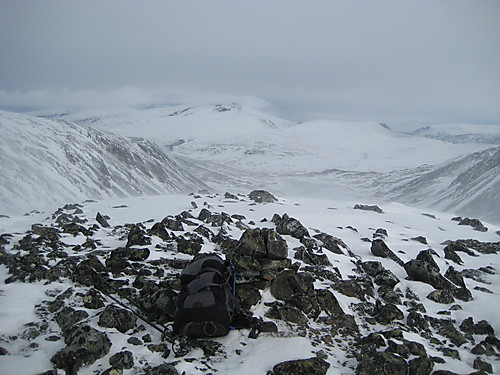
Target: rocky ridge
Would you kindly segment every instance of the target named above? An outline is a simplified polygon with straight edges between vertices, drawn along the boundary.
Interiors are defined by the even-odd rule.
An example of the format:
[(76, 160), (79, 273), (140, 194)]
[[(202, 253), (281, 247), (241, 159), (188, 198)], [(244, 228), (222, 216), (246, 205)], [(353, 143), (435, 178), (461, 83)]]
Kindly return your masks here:
[[(101, 374), (181, 374), (186, 365), (197, 374), (217, 373), (220, 362), (244, 358), (249, 339), (242, 335), (236, 347), (223, 339), (183, 341), (183, 352), (173, 350), (177, 339), (160, 331), (173, 320), (181, 270), (196, 256), (215, 252), (231, 260), (236, 267), (238, 304), (245, 313), (262, 318), (260, 341), (269, 336), (283, 339), (283, 346), (290, 337), (305, 337), (314, 348), (309, 357), (276, 363), (266, 374), (323, 374), (340, 371), (346, 374), (455, 374), (447, 368), (463, 360), (462, 374), (494, 373), (500, 354), (500, 342), (490, 322), (469, 317), (458, 321), (454, 314), (475, 301), (476, 296), (490, 294), (489, 279), (498, 275), (488, 260), (500, 251), (500, 243), (453, 239), (435, 248), (424, 247), (429, 240), (423, 236), (406, 239), (412, 250), (419, 243), (422, 249), (412, 254), (390, 248), (388, 239), (391, 234), (385, 228), (372, 228), (372, 238), (363, 237), (352, 225), (339, 228), (359, 238), (351, 247), (341, 238), (311, 227), (286, 213), (276, 213), (259, 221), (249, 218), (260, 207), (281, 212), (284, 203), (268, 192), (254, 191), (249, 196), (238, 194), (190, 195), (191, 208), (177, 213), (168, 213), (162, 219), (116, 224), (105, 212), (88, 216), (86, 204), (69, 204), (53, 213), (42, 223), (33, 224), (25, 233), (1, 233), (0, 262), (10, 271), (5, 283), (52, 283), (59, 286), (49, 290), (46, 299), (34, 307), (37, 319), (25, 325), (17, 336), (0, 336), (0, 354), (10, 356), (20, 344), (24, 354), (36, 351), (48, 343), (57, 343), (51, 354), (52, 368), (41, 369), (40, 374), (78, 374), (88, 370)], [(369, 215), (384, 215), (385, 211), (376, 206), (357, 204), (351, 209), (364, 210)], [(468, 268), (467, 259), (484, 258), (484, 267)], [(232, 211), (235, 204), (248, 208), (246, 213)], [(443, 307), (439, 311), (429, 310), (428, 305)]]

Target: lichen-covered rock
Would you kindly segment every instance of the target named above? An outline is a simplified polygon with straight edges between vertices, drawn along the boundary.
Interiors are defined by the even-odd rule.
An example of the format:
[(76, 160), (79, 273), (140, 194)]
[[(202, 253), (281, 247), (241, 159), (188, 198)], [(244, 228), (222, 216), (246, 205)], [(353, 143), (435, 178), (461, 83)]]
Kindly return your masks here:
[(449, 290), (442, 289), (438, 289), (433, 291), (427, 295), (427, 298), (435, 302), (445, 304), (449, 304), (455, 302), (455, 300), (451, 291)]
[(123, 333), (124, 333), (135, 326), (137, 318), (132, 312), (119, 307), (114, 305), (108, 305), (100, 315), (98, 323), (100, 327), (114, 328)]
[(110, 227), (110, 226), (105, 216), (104, 216), (99, 212), (97, 212), (96, 216), (96, 220), (102, 227), (106, 228)]
[(81, 367), (89, 365), (108, 354), (111, 347), (111, 342), (105, 333), (99, 331), (87, 325), (77, 325), (70, 329), (65, 338), (66, 347), (56, 353), (51, 359), (55, 366), (66, 371), (66, 375), (76, 375)]
[(171, 238), (163, 223), (159, 222), (153, 225), (148, 231), (148, 235), (151, 236), (153, 235), (158, 237), (164, 241), (167, 241), (171, 239)]
[(375, 318), (378, 323), (383, 324), (388, 324), (395, 320), (400, 320), (404, 318), (404, 314), (398, 307), (393, 304), (387, 304), (378, 309), (377, 307)]
[(109, 362), (111, 366), (116, 369), (129, 369), (133, 367), (134, 365), (133, 353), (127, 350), (115, 354), (113, 355), (109, 358)]
[(152, 368), (147, 369), (144, 371), (146, 375), (179, 375), (179, 374), (176, 368), (171, 364), (162, 364), (162, 365)]
[(360, 360), (356, 369), (356, 375), (407, 375), (409, 368), (408, 363), (398, 355), (390, 352), (375, 352), (365, 354)]
[(59, 313), (54, 317), (57, 323), (63, 332), (65, 336), (69, 330), (78, 323), (85, 319), (89, 317), (89, 315), (86, 311), (82, 310), (76, 310), (71, 307), (65, 307), (59, 311)]
[(324, 360), (318, 357), (314, 357), (312, 358), (304, 359), (288, 361), (284, 362), (278, 364), (273, 367), (273, 375), (325, 375), (330, 367), (330, 364)]
[(127, 248), (133, 246), (141, 246), (150, 245), (151, 243), (151, 238), (147, 236), (145, 231), (138, 225), (133, 225), (130, 230), (127, 238), (127, 242), (126, 246)]
[(409, 371), (408, 375), (430, 375), (432, 372), (434, 366), (434, 362), (429, 358), (426, 356), (419, 356), (421, 357), (414, 358), (409, 361)]
[(482, 320), (475, 324), (472, 317), (468, 317), (462, 322), (460, 326), (460, 330), (466, 333), (478, 335), (494, 335), (494, 330), (490, 323), (485, 320)]
[(147, 248), (135, 248), (121, 247), (112, 251), (110, 255), (110, 259), (128, 260), (133, 261), (143, 261), (148, 258), (150, 254), (150, 250)]
[(271, 294), (277, 299), (285, 301), (293, 297), (293, 296), (306, 293), (309, 290), (313, 289), (312, 282), (291, 270), (285, 270), (278, 275), (273, 281), (271, 285)]
[(473, 364), (473, 368), (476, 369), (477, 369), (483, 372), (489, 373), (493, 373), (493, 368), (491, 364), (483, 360), (479, 357), (478, 357), (474, 360)]

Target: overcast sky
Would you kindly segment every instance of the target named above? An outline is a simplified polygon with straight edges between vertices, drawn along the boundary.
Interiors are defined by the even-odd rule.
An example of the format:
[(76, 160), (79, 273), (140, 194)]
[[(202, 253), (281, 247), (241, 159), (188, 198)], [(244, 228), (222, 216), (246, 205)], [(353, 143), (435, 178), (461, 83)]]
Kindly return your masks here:
[(356, 120), (370, 120), (390, 123), (500, 123), (500, 0), (333, 1), (291, 0), (261, 1), (256, 0), (210, 1), (92, 1), (50, 0), (42, 1), (0, 0), (0, 108), (48, 106), (129, 105), (207, 97), (217, 100), (227, 98), (260, 98), (288, 117), (303, 120), (323, 117)]

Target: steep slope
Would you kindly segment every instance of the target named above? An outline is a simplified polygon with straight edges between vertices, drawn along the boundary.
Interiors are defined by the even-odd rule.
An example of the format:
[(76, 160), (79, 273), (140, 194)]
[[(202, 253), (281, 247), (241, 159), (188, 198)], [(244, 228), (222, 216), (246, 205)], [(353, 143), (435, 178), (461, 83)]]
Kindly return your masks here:
[(478, 216), (485, 220), (490, 220), (494, 222), (500, 222), (500, 146), (459, 158), (445, 164), (438, 166), (434, 170), (422, 174), (401, 185), (397, 184), (389, 191), (397, 201), (413, 205), (432, 207), (442, 210), (455, 212), (462, 215)]
[(151, 195), (169, 192), (184, 192), (207, 187), (202, 182), (183, 170), (154, 143), (141, 139), (127, 139), (117, 135), (75, 125), (62, 121), (34, 118), (8, 112), (0, 111), (0, 149), (1, 187), (0, 208), (2, 213), (23, 212), (49, 207), (65, 201), (134, 195)]

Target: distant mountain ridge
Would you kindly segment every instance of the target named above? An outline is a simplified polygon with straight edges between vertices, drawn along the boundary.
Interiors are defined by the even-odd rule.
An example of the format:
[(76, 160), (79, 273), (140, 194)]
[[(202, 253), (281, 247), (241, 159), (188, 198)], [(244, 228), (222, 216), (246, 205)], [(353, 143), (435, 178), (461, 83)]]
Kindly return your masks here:
[(207, 187), (204, 183), (180, 167), (153, 142), (142, 139), (128, 139), (118, 135), (76, 125), (64, 121), (29, 117), (0, 110), (0, 161), (2, 177), (0, 203), (1, 213), (12, 212), (24, 212), (45, 207), (67, 201), (143, 195), (152, 195), (170, 192), (184, 192), (195, 191)]
[[(59, 163), (63, 178), (56, 183), (44, 184), (46, 178), (53, 182), (54, 160), (20, 159), (17, 164), (10, 162), (1, 165), (25, 165), (29, 176), (42, 173), (33, 164), (46, 165), (45, 177), (40, 177), (43, 187), (19, 173), (17, 178), (8, 170), (2, 201), (19, 199), (29, 205), (28, 199), (40, 189), (49, 201), (54, 196), (97, 197), (155, 194), (167, 191), (193, 191), (199, 188), (211, 188), (216, 191), (235, 187), (247, 189), (266, 188), (283, 195), (292, 194), (313, 197), (395, 201), (424, 208), (429, 207), (500, 223), (498, 148), (492, 148), (490, 143), (475, 142), (460, 144), (426, 136), (435, 133), (434, 127), (424, 128), (413, 134), (401, 134), (380, 123), (358, 123), (320, 120), (297, 124), (236, 103), (211, 105), (179, 105), (168, 107), (51, 114), (44, 113), (51, 118), (32, 118), (3, 112), (1, 116), (16, 118), (18, 123), (41, 123), (64, 129), (78, 129), (74, 138), (80, 141), (73, 144), (52, 129), (55, 141), (48, 136), (45, 142), (62, 151), (64, 156)], [(471, 131), (472, 125), (438, 127), (452, 138)], [(496, 127), (478, 127), (490, 141), (496, 136)], [(92, 146), (86, 147), (88, 137), (94, 139)], [(17, 183), (23, 184), (19, 190), (15, 187)], [(21, 136), (12, 136), (13, 142)]]
[[(456, 144), (468, 144), (472, 143), (494, 145), (500, 145), (500, 125), (479, 125), (469, 126), (461, 124), (462, 125), (438, 125), (422, 127), (408, 134), (410, 134), (435, 139)], [(479, 128), (482, 131), (478, 131)]]

